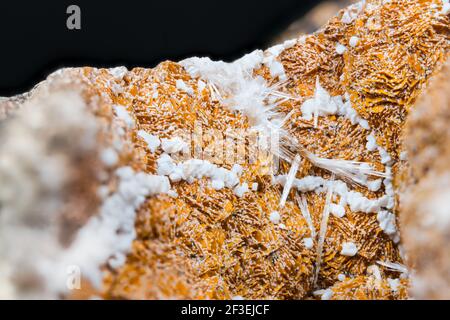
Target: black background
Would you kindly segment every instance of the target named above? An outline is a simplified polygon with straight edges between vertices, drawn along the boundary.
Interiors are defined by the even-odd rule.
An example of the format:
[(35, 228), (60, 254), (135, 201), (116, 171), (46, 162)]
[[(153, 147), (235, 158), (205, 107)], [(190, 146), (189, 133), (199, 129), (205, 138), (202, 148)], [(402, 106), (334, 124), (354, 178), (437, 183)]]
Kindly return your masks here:
[[(193, 55), (208, 56), (214, 59), (230, 61), (257, 48), (265, 48), (270, 39), (317, 4), (321, 0), (232, 0), (224, 1), (204, 0), (180, 1), (158, 0), (123, 0), (119, 1), (95, 0), (48, 0), (44, 1), (0, 0), (0, 96), (8, 96), (29, 90), (33, 85), (42, 80), (51, 72), (61, 67), (89, 65), (99, 67), (109, 67), (117, 65), (151, 67), (164, 60), (179, 60)], [(82, 30), (71, 31), (66, 28), (66, 8), (73, 3), (79, 5), (82, 13)]]

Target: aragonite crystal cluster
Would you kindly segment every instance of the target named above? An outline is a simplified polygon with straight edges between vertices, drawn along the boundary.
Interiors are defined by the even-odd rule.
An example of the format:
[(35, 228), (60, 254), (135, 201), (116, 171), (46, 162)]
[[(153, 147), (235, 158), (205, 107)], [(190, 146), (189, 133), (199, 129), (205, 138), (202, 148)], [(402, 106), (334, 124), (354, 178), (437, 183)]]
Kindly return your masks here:
[[(416, 112), (415, 102), (447, 59), (450, 47), (450, 8), (447, 0), (361, 1), (340, 12), (315, 34), (300, 37), (262, 51), (257, 50), (232, 63), (194, 57), (177, 63), (166, 61), (151, 69), (98, 69), (92, 68), (62, 69), (51, 76), (25, 97), (0, 102), (0, 297), (164, 299), (407, 299), (409, 283), (419, 281), (411, 297), (449, 297), (448, 250), (444, 253), (449, 226), (430, 227), (432, 218), (448, 220), (450, 206), (434, 207), (433, 194), (449, 181), (438, 169), (438, 162), (446, 169), (448, 156), (442, 151), (442, 162), (421, 160), (446, 147), (443, 143), (428, 144), (431, 136), (446, 140), (447, 123), (436, 119), (449, 113), (440, 95), (427, 97), (419, 108), (424, 115), (409, 121), (409, 130), (403, 130), (409, 114)], [(426, 289), (434, 280), (442, 285), (439, 296)], [(423, 238), (414, 239), (423, 222), (429, 230)], [(430, 221), (422, 221), (423, 212), (432, 211)], [(412, 144), (417, 134), (422, 138), (420, 147)]]

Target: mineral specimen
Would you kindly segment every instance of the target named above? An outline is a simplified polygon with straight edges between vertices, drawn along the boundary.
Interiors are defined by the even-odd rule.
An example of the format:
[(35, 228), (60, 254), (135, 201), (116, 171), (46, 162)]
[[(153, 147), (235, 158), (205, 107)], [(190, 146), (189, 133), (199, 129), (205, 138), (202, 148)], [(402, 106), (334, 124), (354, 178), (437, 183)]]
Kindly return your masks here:
[[(144, 299), (176, 298), (183, 299), (301, 299), (315, 297), (323, 299), (406, 299), (410, 270), (405, 267), (397, 220), (399, 212), (398, 192), (409, 184), (402, 174), (405, 164), (402, 130), (418, 96), (448, 56), (450, 45), (450, 22), (445, 1), (419, 0), (376, 0), (357, 3), (340, 12), (316, 33), (288, 41), (263, 51), (257, 50), (232, 63), (194, 57), (178, 63), (167, 61), (152, 69), (104, 69), (86, 68), (60, 70), (38, 87), (20, 106), (0, 110), (0, 207), (0, 285), (4, 297), (33, 296), (86, 298), (93, 295), (105, 298)], [(412, 256), (424, 243), (408, 241)], [(82, 280), (78, 281), (67, 271), (79, 270)], [(444, 234), (431, 232), (441, 240)]]
[(450, 85), (450, 60), (444, 66), (417, 104), (415, 112), (408, 118), (405, 134), (405, 142), (407, 157), (404, 170), (398, 179), (405, 179), (404, 191), (401, 198), (401, 207), (402, 235), (408, 254), (408, 261), (414, 271), (412, 278), (412, 296), (419, 298), (450, 299), (450, 251), (448, 245), (448, 240), (450, 236), (450, 174), (449, 170), (450, 142), (450, 129), (448, 121), (450, 114), (450, 97), (449, 93)]

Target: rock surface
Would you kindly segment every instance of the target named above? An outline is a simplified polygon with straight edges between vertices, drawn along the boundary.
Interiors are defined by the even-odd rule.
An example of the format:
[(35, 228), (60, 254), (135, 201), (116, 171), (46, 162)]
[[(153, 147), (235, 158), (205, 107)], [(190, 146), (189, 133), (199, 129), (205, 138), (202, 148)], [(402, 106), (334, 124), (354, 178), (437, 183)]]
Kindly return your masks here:
[[(0, 187), (0, 270), (0, 286), (7, 297), (35, 297), (45, 292), (45, 297), (89, 297), (151, 299), (228, 299), (237, 296), (247, 299), (301, 299), (315, 296), (324, 299), (406, 299), (408, 270), (404, 265), (396, 222), (399, 211), (397, 193), (405, 184), (399, 174), (404, 165), (403, 126), (418, 96), (448, 56), (450, 46), (449, 17), (442, 12), (443, 1), (364, 1), (346, 8), (314, 34), (289, 41), (263, 51), (258, 50), (232, 63), (214, 62), (206, 58), (193, 58), (178, 62), (164, 62), (153, 69), (64, 69), (49, 77), (24, 103), (12, 104), (0, 104), (0, 175), (10, 182)], [(17, 195), (27, 180), (33, 181), (26, 197)], [(66, 272), (80, 268), (81, 282)], [(29, 251), (35, 252), (34, 265), (26, 258)], [(77, 112), (79, 121), (74, 123), (70, 112)], [(27, 234), (29, 242), (16, 238)]]
[(450, 299), (450, 252), (448, 242), (450, 235), (450, 169), (449, 165), (450, 149), (450, 128), (449, 124), (450, 114), (450, 60), (443, 67), (438, 76), (431, 82), (430, 86), (417, 104), (416, 109), (408, 119), (405, 134), (405, 144), (408, 157), (408, 166), (405, 170), (406, 184), (401, 199), (402, 234), (409, 257), (408, 261), (414, 273), (412, 279), (412, 290), (411, 295), (419, 299)]

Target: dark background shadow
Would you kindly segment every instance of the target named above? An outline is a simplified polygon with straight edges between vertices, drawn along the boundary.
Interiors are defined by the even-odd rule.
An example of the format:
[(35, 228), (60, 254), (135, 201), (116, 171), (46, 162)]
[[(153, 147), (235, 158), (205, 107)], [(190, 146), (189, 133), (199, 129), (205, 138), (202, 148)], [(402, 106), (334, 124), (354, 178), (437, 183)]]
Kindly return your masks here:
[[(48, 0), (42, 1), (2, 0), (0, 4), (0, 96), (14, 95), (28, 90), (36, 83), (43, 80), (51, 72), (61, 67), (76, 66), (86, 66), (107, 67), (124, 65), (130, 68), (135, 66), (152, 67), (164, 60), (177, 60), (196, 55), (230, 61), (257, 48), (265, 48), (270, 40), (295, 20), (299, 18), (321, 0), (231, 0), (225, 1), (203, 0), (182, 1), (154, 0), (143, 1), (133, 0), (110, 1), (104, 0)], [(66, 8), (72, 4), (80, 5), (82, 13), (82, 30), (70, 31), (66, 28)]]

